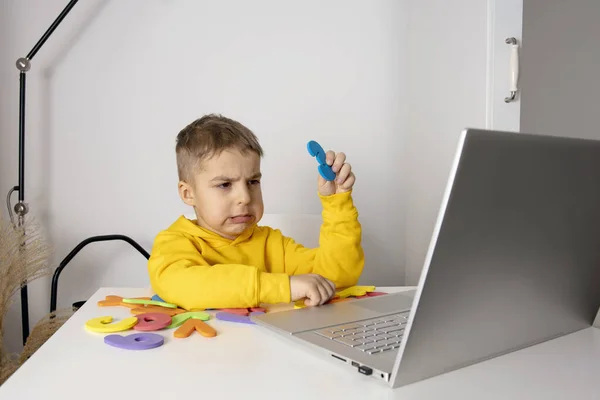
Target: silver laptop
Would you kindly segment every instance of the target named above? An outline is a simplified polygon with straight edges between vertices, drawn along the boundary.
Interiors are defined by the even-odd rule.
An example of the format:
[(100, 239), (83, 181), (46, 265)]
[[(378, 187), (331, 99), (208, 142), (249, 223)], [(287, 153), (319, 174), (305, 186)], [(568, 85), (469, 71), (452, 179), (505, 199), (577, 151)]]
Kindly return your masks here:
[(600, 141), (467, 129), (461, 133), (459, 144), (417, 289), (413, 291), (256, 316), (252, 319), (258, 324), (318, 351), (326, 357), (357, 372), (385, 381), (390, 387), (398, 387), (447, 372), (591, 326), (600, 306)]

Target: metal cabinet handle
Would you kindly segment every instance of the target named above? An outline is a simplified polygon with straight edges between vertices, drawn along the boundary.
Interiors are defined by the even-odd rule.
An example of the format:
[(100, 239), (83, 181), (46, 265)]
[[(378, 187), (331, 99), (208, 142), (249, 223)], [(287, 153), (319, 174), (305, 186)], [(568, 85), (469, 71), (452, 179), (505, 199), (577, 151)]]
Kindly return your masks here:
[(507, 104), (515, 100), (518, 89), (519, 67), (519, 62), (518, 43), (515, 37), (510, 37), (505, 40), (505, 43), (511, 45), (510, 56), (510, 78), (509, 76), (510, 84), (510, 96), (505, 98), (504, 100)]

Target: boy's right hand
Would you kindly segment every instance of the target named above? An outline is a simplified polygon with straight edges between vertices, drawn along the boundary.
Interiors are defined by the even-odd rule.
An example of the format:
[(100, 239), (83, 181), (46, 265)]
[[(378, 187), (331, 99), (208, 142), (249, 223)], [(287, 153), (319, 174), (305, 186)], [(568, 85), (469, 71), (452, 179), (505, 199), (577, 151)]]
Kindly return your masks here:
[(335, 294), (335, 284), (327, 279), (317, 274), (306, 274), (302, 275), (290, 276), (290, 281), (291, 301), (293, 302), (306, 297), (305, 305), (312, 306), (322, 305), (331, 299)]

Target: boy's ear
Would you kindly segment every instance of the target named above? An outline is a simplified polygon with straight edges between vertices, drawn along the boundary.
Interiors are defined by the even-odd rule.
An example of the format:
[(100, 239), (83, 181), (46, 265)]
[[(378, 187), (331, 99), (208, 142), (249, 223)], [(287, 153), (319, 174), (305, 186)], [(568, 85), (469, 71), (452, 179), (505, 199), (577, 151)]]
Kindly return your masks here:
[(184, 181), (179, 181), (178, 186), (178, 190), (180, 197), (185, 204), (189, 206), (194, 206), (194, 193), (193, 189), (191, 185)]

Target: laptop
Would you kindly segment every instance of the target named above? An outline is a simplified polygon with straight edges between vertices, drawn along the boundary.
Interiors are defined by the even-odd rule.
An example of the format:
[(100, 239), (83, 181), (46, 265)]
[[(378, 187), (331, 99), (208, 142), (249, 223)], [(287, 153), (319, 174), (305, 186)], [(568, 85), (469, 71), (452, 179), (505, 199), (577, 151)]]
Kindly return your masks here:
[(381, 296), (254, 316), (255, 323), (304, 345), (354, 371), (377, 379), (394, 388), (419, 381), (592, 326), (600, 306), (600, 141), (531, 134), (467, 129), (462, 132), (418, 285), (414, 290)]

